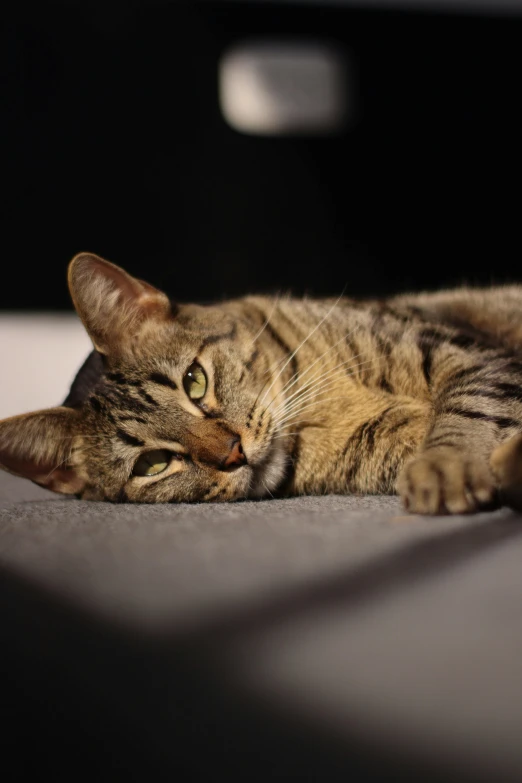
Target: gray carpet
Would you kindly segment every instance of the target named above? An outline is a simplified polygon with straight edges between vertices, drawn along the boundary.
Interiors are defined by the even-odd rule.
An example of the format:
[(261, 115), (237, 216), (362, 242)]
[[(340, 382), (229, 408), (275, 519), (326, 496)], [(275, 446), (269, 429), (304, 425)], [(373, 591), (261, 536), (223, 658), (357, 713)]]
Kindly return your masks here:
[[(28, 734), (27, 720), (46, 748), (60, 742), (64, 775), (66, 753), (82, 756), (86, 779), (133, 780), (158, 780), (190, 767), (189, 780), (204, 777), (204, 763), (238, 777), (371, 780), (406, 779), (518, 781), (522, 780), (522, 518), (505, 509), (472, 517), (424, 518), (404, 515), (396, 498), (336, 496), (215, 505), (139, 506), (98, 504), (60, 498), (2, 473), (0, 477), (0, 562), (2, 615), (4, 619), (3, 671), (12, 671), (7, 701), (13, 727), (13, 747)], [(58, 769), (54, 754), (48, 770)]]

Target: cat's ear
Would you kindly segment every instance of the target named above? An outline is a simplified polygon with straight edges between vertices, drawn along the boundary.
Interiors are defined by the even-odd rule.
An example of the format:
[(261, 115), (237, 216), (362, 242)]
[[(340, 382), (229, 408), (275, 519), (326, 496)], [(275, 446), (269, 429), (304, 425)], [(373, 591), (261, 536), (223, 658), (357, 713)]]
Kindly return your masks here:
[(73, 436), (77, 425), (78, 415), (73, 409), (59, 407), (20, 415), (0, 421), (0, 467), (13, 474), (29, 479), (50, 490), (66, 494), (75, 494), (81, 492), (84, 487), (85, 482), (68, 463)]
[(138, 335), (144, 325), (166, 320), (171, 314), (171, 307), (168, 297), (163, 293), (147, 283), (133, 277), (119, 267), (92, 254), (84, 253), (75, 256), (70, 264), (68, 276), (70, 292), (76, 309), (96, 349), (103, 354), (119, 353), (124, 351)]

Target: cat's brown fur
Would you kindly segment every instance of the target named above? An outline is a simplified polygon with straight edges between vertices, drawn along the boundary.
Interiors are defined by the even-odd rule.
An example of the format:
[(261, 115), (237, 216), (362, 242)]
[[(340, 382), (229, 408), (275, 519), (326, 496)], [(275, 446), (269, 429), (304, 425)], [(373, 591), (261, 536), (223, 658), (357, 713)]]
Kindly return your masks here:
[[(397, 487), (407, 508), (424, 514), (469, 512), (496, 502), (498, 488), (515, 498), (522, 474), (522, 286), (456, 291), (363, 302), (348, 299), (311, 301), (286, 298), (249, 297), (210, 307), (191, 305), (173, 307), (165, 295), (94, 255), (82, 254), (71, 261), (69, 279), (72, 298), (97, 351), (103, 356), (103, 373), (85, 400), (74, 405), (20, 416), (0, 422), (0, 466), (54, 490), (96, 500), (153, 502), (234, 500), (239, 498), (312, 493), (393, 493)], [(174, 455), (167, 468), (157, 476), (131, 475), (139, 454), (163, 448)], [(184, 390), (183, 378), (195, 360), (205, 369), (208, 387), (203, 399), (195, 403)]]

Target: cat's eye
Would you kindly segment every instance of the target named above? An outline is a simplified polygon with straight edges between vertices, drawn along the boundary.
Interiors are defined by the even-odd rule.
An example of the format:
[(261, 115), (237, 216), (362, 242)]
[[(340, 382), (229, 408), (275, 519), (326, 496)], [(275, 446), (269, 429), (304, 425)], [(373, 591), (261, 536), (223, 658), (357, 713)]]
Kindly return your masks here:
[(196, 401), (203, 398), (207, 389), (207, 377), (202, 367), (195, 361), (189, 368), (183, 379), (183, 386), (189, 398)]
[(133, 469), (133, 475), (138, 476), (152, 476), (163, 472), (168, 466), (171, 460), (172, 454), (165, 450), (154, 450), (141, 455), (136, 462)]

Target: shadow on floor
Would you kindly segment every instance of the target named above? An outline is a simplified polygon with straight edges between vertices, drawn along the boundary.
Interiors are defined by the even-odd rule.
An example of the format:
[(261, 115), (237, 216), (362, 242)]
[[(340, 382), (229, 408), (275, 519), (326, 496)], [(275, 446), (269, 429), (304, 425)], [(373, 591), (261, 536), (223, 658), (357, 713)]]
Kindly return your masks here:
[[(254, 701), (241, 689), (241, 683), (222, 679), (222, 664), (230, 644), (252, 632), (258, 633), (303, 613), (318, 613), (340, 603), (346, 612), (401, 587), (417, 584), (522, 534), (521, 518), (513, 515), (417, 542), (347, 574), (337, 574), (227, 616), (222, 615), (204, 626), (190, 629), (164, 628), (154, 635), (101, 620), (75, 604), (5, 570), (0, 573), (1, 648), (4, 767), (14, 771), (9, 780), (27, 780), (34, 772), (53, 780), (126, 781), (201, 780), (221, 775), (240, 780), (276, 780), (381, 782), (395, 780), (449, 781), (448, 772), (437, 767), (437, 762), (402, 757), (375, 741), (365, 743), (347, 734), (342, 744), (298, 719), (292, 719)], [(481, 779), (470, 758), (470, 770), (455, 770), (455, 780), (472, 782)], [(513, 779), (521, 778), (522, 770), (516, 770)]]

